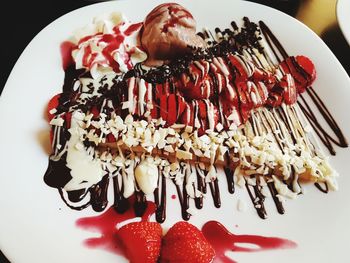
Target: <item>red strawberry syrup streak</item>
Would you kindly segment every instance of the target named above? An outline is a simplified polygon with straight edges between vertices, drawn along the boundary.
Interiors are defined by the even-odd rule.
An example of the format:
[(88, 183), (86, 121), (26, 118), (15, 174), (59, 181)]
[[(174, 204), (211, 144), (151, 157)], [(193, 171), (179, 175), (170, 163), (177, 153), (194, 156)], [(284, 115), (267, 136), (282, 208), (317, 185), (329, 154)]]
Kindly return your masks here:
[[(237, 262), (229, 258), (224, 254), (229, 251), (238, 252), (257, 252), (265, 250), (283, 249), (287, 249), (296, 248), (297, 244), (295, 242), (285, 239), (274, 237), (268, 237), (253, 235), (236, 235), (230, 232), (220, 223), (216, 221), (209, 221), (202, 227), (202, 231), (205, 237), (215, 250), (216, 254), (214, 262), (221, 263), (233, 263)], [(258, 248), (251, 248), (240, 246), (242, 243), (246, 244), (250, 244)]]
[[(84, 229), (100, 233), (102, 235), (99, 237), (86, 239), (84, 242), (85, 245), (90, 248), (98, 248), (106, 250), (120, 255), (124, 255), (121, 243), (118, 237), (118, 224), (125, 222), (127, 220), (133, 219), (137, 217), (135, 214), (134, 209), (130, 209), (122, 214), (117, 213), (112, 206), (102, 214), (98, 216), (81, 218), (76, 221), (76, 225)], [(155, 211), (155, 204), (152, 202), (147, 202), (147, 208), (143, 216), (141, 217), (141, 221), (148, 221), (151, 216)], [(135, 249), (139, 249), (136, 246)]]
[[(98, 33), (94, 35), (90, 35), (83, 38), (79, 40), (79, 44), (80, 44), (96, 36), (101, 36), (100, 42), (104, 42), (107, 45), (102, 52), (108, 63), (116, 72), (119, 72), (119, 64), (115, 60), (112, 54), (115, 50), (119, 49), (120, 45), (124, 42), (125, 36), (129, 36), (141, 28), (143, 24), (142, 22), (138, 23), (132, 24), (123, 32), (121, 32), (120, 28), (123, 24), (115, 26), (113, 30), (116, 35), (106, 34), (102, 36), (102, 33)], [(72, 51), (77, 48), (77, 45), (69, 41), (62, 42), (60, 47), (62, 60), (62, 66), (65, 71), (70, 65), (75, 64), (72, 55)], [(83, 65), (90, 69), (98, 53), (93, 53), (90, 46), (86, 46), (84, 52), (83, 61)], [(124, 63), (128, 66), (129, 70), (132, 66), (131, 64), (130, 57), (134, 51), (132, 49), (130, 52), (124, 55)]]
[[(237, 263), (224, 254), (229, 251), (238, 252), (257, 252), (265, 250), (286, 249), (296, 248), (297, 244), (295, 242), (285, 239), (274, 237), (267, 237), (255, 235), (236, 235), (230, 232), (220, 223), (216, 221), (208, 221), (202, 228), (203, 234), (214, 249), (216, 254), (215, 258), (213, 262), (220, 263)], [(86, 239), (84, 243), (87, 247), (104, 249), (113, 253), (125, 256), (122, 245), (118, 237), (118, 224), (137, 217), (136, 216), (133, 209), (130, 209), (122, 214), (117, 213), (113, 207), (111, 207), (99, 216), (82, 218), (76, 221), (76, 225), (84, 229), (97, 232), (102, 235), (99, 237)], [(143, 216), (141, 217), (141, 221), (148, 221), (150, 217), (154, 214), (156, 206), (153, 202), (147, 201), (148, 206)], [(256, 248), (251, 248), (240, 246), (241, 243), (257, 246)], [(136, 252), (139, 248), (135, 246)]]

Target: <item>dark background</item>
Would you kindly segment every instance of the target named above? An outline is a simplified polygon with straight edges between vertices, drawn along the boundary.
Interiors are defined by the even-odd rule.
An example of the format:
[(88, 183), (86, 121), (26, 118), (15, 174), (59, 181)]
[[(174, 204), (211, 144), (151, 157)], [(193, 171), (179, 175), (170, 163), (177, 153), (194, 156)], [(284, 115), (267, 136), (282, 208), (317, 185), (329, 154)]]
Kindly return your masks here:
[[(24, 49), (36, 34), (46, 26), (53, 21), (66, 13), (76, 9), (93, 3), (93, 1), (83, 0), (70, 0), (64, 1), (56, 0), (38, 1), (30, 0), (28, 1), (7, 1), (5, 5), (2, 9), (2, 16), (0, 16), (1, 33), (0, 50), (0, 94), (15, 63)], [(350, 49), (341, 32), (337, 25), (324, 33), (321, 37), (334, 53), (350, 75)], [(252, 1), (266, 4), (274, 7), (293, 16), (295, 15), (299, 7), (299, 0), (252, 0)], [(0, 250), (0, 263), (4, 263), (8, 262)]]

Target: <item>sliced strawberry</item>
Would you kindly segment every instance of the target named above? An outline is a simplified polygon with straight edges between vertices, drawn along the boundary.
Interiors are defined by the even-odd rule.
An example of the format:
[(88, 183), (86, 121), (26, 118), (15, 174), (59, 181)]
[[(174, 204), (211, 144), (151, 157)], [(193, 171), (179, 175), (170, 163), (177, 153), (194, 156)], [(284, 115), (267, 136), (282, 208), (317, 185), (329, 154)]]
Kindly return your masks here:
[(294, 79), (298, 93), (300, 93), (304, 92), (307, 87), (311, 85), (314, 80), (316, 76), (316, 73), (315, 68), (311, 60), (304, 56), (299, 56), (295, 57), (289, 57), (284, 60), (280, 65), (286, 74), (290, 73)]
[(221, 94), (223, 90), (226, 90), (228, 82), (225, 77), (221, 74), (215, 74), (215, 76), (217, 81), (218, 89), (218, 95), (220, 95)]
[(163, 239), (161, 254), (161, 262), (168, 263), (178, 263), (182, 262), (191, 263), (208, 263), (212, 262), (215, 256), (215, 251), (206, 239), (201, 231), (193, 225), (187, 222), (179, 222), (172, 226), (169, 230)]
[(269, 72), (263, 69), (259, 68), (256, 67), (254, 70), (252, 77), (254, 80), (263, 81), (268, 78), (269, 74), (270, 76)]
[(308, 57), (299, 55), (300, 56), (296, 56), (295, 58), (300, 67), (309, 75), (309, 81), (308, 85), (311, 85), (314, 80), (315, 80), (316, 76), (316, 71), (315, 67), (313, 63)]
[[(210, 102), (212, 101), (208, 100), (200, 100), (192, 101), (192, 103), (188, 105), (184, 111), (179, 119), (180, 123), (184, 124), (188, 126), (194, 127), (198, 129), (198, 134), (201, 135), (205, 133), (205, 131), (211, 128), (214, 129), (218, 123), (219, 119), (219, 113), (217, 107)], [(195, 127), (196, 124), (201, 126)]]
[[(198, 106), (197, 112), (198, 112), (197, 116), (194, 117), (197, 118), (201, 126), (200, 127), (198, 130), (198, 133), (200, 136), (204, 134), (206, 130), (210, 128), (208, 122), (210, 117), (208, 115), (208, 106), (209, 102), (211, 105), (210, 101), (207, 101), (207, 103), (202, 100), (198, 100), (200, 101), (197, 101), (197, 108)], [(215, 126), (214, 127), (215, 129)]]
[(153, 222), (133, 222), (121, 227), (117, 233), (120, 240), (121, 241), (127, 257), (131, 263), (156, 263), (159, 257), (160, 253), (162, 232), (162, 229), (159, 223)]
[(184, 124), (188, 126), (193, 127), (194, 125), (194, 121), (193, 117), (194, 117), (193, 111), (193, 107), (192, 104), (187, 104), (183, 112), (180, 117), (180, 123)]
[(250, 118), (252, 110), (250, 109), (252, 108), (249, 108), (241, 107), (240, 112), (243, 123), (245, 123)]
[(254, 104), (250, 96), (248, 87), (247, 82), (241, 82), (237, 83), (237, 89), (239, 100), (239, 102), (240, 108), (244, 108), (247, 110), (251, 110), (254, 106)]
[(166, 95), (162, 95), (159, 100), (160, 101), (159, 108), (160, 112), (160, 116), (163, 120), (167, 120), (168, 110), (168, 96)]
[(170, 92), (170, 83), (169, 81), (165, 81), (167, 82), (163, 83), (162, 88), (162, 95), (168, 95)]
[(275, 82), (276, 84), (276, 79), (274, 75), (271, 72), (261, 68), (258, 68), (256, 67), (252, 76), (252, 80), (255, 82), (263, 82), (269, 90), (270, 89), (274, 86)]
[(178, 88), (184, 95), (187, 100), (196, 99), (206, 99), (212, 96), (213, 92), (212, 84), (212, 80), (208, 74), (209, 68), (209, 63), (205, 61), (197, 61), (189, 65), (188, 72), (182, 74), (180, 80), (181, 78)]
[(160, 118), (159, 107), (159, 99), (156, 99), (152, 101), (151, 117), (152, 119), (156, 119)]
[(163, 93), (163, 84), (156, 84), (155, 89), (155, 93), (156, 99), (159, 99)]
[(202, 100), (199, 102), (200, 110), (199, 114), (203, 124), (203, 126), (201, 127), (203, 131), (203, 133), (208, 129), (215, 129), (219, 121), (219, 112), (216, 106), (209, 100)]
[(51, 114), (50, 111), (54, 109), (56, 109), (59, 104), (59, 98), (61, 97), (61, 93), (59, 94), (58, 94), (51, 98), (47, 106), (47, 117), (50, 122), (55, 116), (55, 114)]
[(237, 106), (239, 100), (236, 88), (236, 83), (231, 83), (225, 79), (225, 84), (223, 88), (224, 90), (221, 96), (225, 97), (226, 100), (230, 101), (233, 105)]
[(308, 85), (308, 76), (305, 74), (300, 70), (295, 62), (295, 58), (293, 57), (289, 57), (291, 58), (287, 58), (285, 61), (287, 64), (291, 74), (295, 80), (299, 93), (304, 92), (304, 91)]
[[(252, 65), (244, 65), (245, 62), (244, 62), (236, 55), (229, 55), (228, 58), (231, 64), (232, 69), (233, 67), (233, 71), (235, 74), (235, 79), (241, 81), (245, 81), (250, 77), (249, 73), (250, 74), (247, 69), (247, 67), (249, 67)], [(246, 61), (246, 59), (244, 59), (242, 60)]]
[(178, 107), (177, 103), (177, 99), (175, 94), (169, 94), (169, 95), (167, 98), (167, 116), (166, 121), (168, 126), (170, 126), (176, 122), (178, 113), (177, 107)]
[(258, 106), (260, 106), (264, 105), (267, 99), (268, 93), (268, 89), (265, 84), (265, 83), (258, 81), (256, 82), (254, 81), (257, 92), (257, 94), (255, 95), (259, 96), (259, 97), (261, 101), (261, 105)]
[(106, 142), (108, 143), (112, 143), (116, 142), (116, 140), (115, 136), (111, 133), (109, 133), (106, 137)]
[(266, 105), (272, 107), (276, 107), (281, 105), (283, 101), (283, 97), (284, 89), (277, 84), (276, 84), (274, 88), (270, 91), (269, 96), (266, 102)]
[(256, 86), (253, 82), (249, 81), (248, 84), (250, 87), (250, 91), (248, 93), (249, 98), (250, 96), (250, 101), (252, 101), (254, 109), (259, 107), (263, 104)]
[(295, 103), (297, 99), (297, 91), (295, 83), (293, 78), (288, 74), (282, 78), (282, 79), (279, 84), (283, 89), (283, 99), (285, 103), (290, 105)]
[(220, 102), (222, 106), (222, 110), (226, 120), (228, 121), (227, 125), (229, 125), (225, 128), (228, 128), (229, 127), (231, 123), (235, 123), (237, 127), (238, 126), (242, 124), (242, 119), (241, 119), (237, 104), (235, 105), (233, 104), (229, 101), (224, 98), (226, 97), (220, 97)]
[(187, 102), (185, 101), (184, 97), (179, 94), (177, 94), (178, 104), (177, 119), (179, 119), (179, 118), (185, 110), (187, 106)]
[(97, 118), (100, 114), (100, 112), (98, 108), (96, 107), (98, 106), (94, 106), (90, 109), (90, 113), (92, 113), (94, 118)]

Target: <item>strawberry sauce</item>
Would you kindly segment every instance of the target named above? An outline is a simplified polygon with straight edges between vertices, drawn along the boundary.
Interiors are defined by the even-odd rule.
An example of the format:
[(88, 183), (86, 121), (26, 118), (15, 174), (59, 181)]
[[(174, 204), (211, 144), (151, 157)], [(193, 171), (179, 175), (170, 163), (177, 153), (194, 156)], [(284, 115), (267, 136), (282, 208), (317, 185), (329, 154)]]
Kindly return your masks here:
[[(100, 233), (102, 236), (94, 238), (89, 238), (84, 241), (85, 245), (90, 248), (97, 248), (104, 249), (113, 253), (122, 255), (124, 254), (122, 248), (121, 243), (118, 237), (118, 232), (119, 228), (118, 224), (122, 223), (126, 221), (137, 217), (134, 209), (128, 209), (125, 213), (121, 214), (116, 211), (112, 205), (110, 208), (100, 215), (92, 217), (87, 217), (76, 220), (76, 225), (84, 229), (91, 231)], [(151, 216), (155, 211), (155, 207), (154, 203), (148, 201), (146, 210), (141, 218), (141, 221), (148, 221)]]
[[(213, 262), (232, 263), (237, 262), (229, 258), (224, 253), (230, 251), (239, 252), (257, 252), (266, 250), (281, 249), (287, 249), (296, 248), (297, 244), (295, 242), (285, 239), (274, 237), (267, 237), (255, 235), (236, 235), (230, 232), (220, 223), (216, 221), (209, 221), (202, 227), (202, 231), (204, 235), (208, 241), (213, 247), (216, 253), (216, 256)], [(258, 248), (251, 248), (240, 246), (242, 243), (246, 244), (250, 244)]]
[(74, 63), (72, 55), (72, 50), (76, 48), (76, 45), (73, 43), (69, 41), (65, 41), (61, 43), (60, 48), (62, 60), (62, 66), (65, 71), (70, 65), (71, 65)]

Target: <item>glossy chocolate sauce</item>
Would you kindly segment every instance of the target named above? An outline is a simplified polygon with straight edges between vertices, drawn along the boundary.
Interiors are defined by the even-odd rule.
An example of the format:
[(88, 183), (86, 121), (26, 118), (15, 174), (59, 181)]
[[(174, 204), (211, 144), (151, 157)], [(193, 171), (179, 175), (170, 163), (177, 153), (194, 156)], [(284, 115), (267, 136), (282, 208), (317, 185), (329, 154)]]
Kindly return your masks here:
[[(300, 94), (301, 100), (298, 100), (298, 104), (317, 134), (320, 139), (325, 146), (332, 155), (336, 154), (333, 144), (343, 148), (348, 147), (348, 143), (342, 131), (332, 115), (322, 100), (317, 94), (315, 90), (311, 86), (306, 90), (306, 94)], [(276, 37), (263, 21), (259, 21), (259, 25), (263, 34), (275, 56), (280, 62), (284, 59), (290, 57), (279, 41)], [(327, 132), (326, 128), (322, 127), (320, 123), (315, 114), (304, 97), (304, 96), (308, 96), (316, 107), (323, 118), (326, 122), (328, 126), (332, 131), (334, 133), (335, 137), (331, 135)], [(300, 67), (296, 66), (294, 69), (303, 75), (306, 80), (309, 77), (307, 72), (306, 72)]]
[(247, 179), (245, 185), (248, 192), (250, 198), (253, 204), (253, 205), (257, 212), (260, 218), (265, 219), (267, 218), (267, 213), (264, 205), (265, 197), (262, 193), (261, 190), (262, 188), (260, 184), (260, 177), (256, 177), (256, 182), (253, 186), (249, 184), (248, 180)]
[(166, 217), (166, 179), (164, 175), (161, 173), (163, 172), (159, 170), (158, 187), (155, 189), (154, 194), (154, 198), (156, 206), (156, 213), (155, 211), (156, 220), (157, 222), (162, 223), (165, 221)]
[(218, 184), (218, 180), (217, 177), (214, 181), (209, 183), (210, 188), (212, 197), (214, 201), (214, 205), (216, 208), (220, 208), (221, 207), (221, 203), (220, 192)]
[(178, 199), (180, 203), (181, 207), (181, 212), (183, 220), (187, 221), (189, 220), (191, 215), (190, 214), (187, 210), (189, 209), (189, 197), (187, 193), (185, 180), (182, 186), (178, 185), (173, 179), (174, 184), (175, 184), (178, 196)]
[(283, 214), (285, 213), (285, 210), (282, 203), (278, 198), (277, 195), (278, 193), (275, 186), (273, 181), (269, 182), (267, 182), (268, 187), (270, 191), (272, 197), (277, 209), (278, 213)]
[(228, 189), (229, 193), (233, 194), (235, 191), (234, 176), (234, 172), (231, 168), (227, 167), (225, 167), (224, 170), (225, 173), (228, 186)]
[[(262, 52), (263, 48), (259, 43), (261, 32), (279, 63), (290, 57), (276, 37), (263, 21), (259, 22), (260, 30), (257, 25), (244, 18), (244, 27), (239, 31), (235, 22), (231, 23), (232, 29), (215, 29), (216, 33), (228, 34), (230, 41), (216, 41), (209, 30), (199, 34), (202, 38), (207, 39), (212, 36), (211, 42), (212, 46), (205, 52), (196, 51), (192, 54), (176, 60), (167, 65), (146, 72), (139, 66), (125, 74), (123, 78), (115, 79), (112, 88), (104, 91), (104, 86), (102, 82), (100, 90), (103, 93), (101, 97), (92, 97), (83, 105), (76, 105), (75, 100), (80, 90), (75, 90), (75, 81), (82, 76), (89, 77), (89, 73), (82, 70), (75, 70), (68, 52), (73, 46), (66, 43), (62, 46), (62, 53), (65, 57), (63, 62), (65, 71), (63, 94), (60, 98), (60, 105), (56, 108), (61, 112), (68, 112), (70, 108), (75, 107), (85, 112), (92, 109), (97, 109), (97, 113), (102, 112), (108, 117), (113, 111), (124, 119), (129, 112), (121, 107), (121, 103), (128, 100), (128, 82), (133, 77), (139, 76), (152, 85), (152, 97), (157, 105), (164, 103), (178, 112), (180, 106), (179, 97), (173, 98), (169, 96), (164, 99), (158, 94), (165, 93), (165, 89), (175, 92), (176, 87), (172, 83), (174, 77), (179, 78), (183, 72), (189, 72), (189, 65), (195, 60), (205, 59), (209, 61), (216, 57), (225, 57), (230, 53), (236, 52), (241, 53), (244, 47), (250, 53), (253, 46)], [(71, 180), (70, 170), (66, 164), (66, 154), (57, 159), (55, 155), (49, 158), (48, 168), (44, 176), (44, 180), (47, 185), (58, 189), (63, 201), (72, 209), (81, 210), (91, 205), (92, 209), (98, 212), (104, 211), (108, 205), (107, 195), (110, 175), (106, 174), (100, 182), (87, 189), (65, 192), (62, 188)], [(341, 130), (324, 103), (316, 93), (310, 86), (297, 102), (300, 108), (320, 138), (331, 154), (335, 154), (334, 144), (340, 147), (347, 147), (348, 143)], [(148, 203), (144, 194), (139, 191), (134, 192), (134, 203), (123, 196), (124, 186), (120, 169), (111, 176), (113, 186), (114, 196), (113, 209), (120, 214), (125, 214), (132, 206), (135, 216), (143, 216), (148, 209)], [(267, 214), (264, 204), (265, 197), (262, 193), (262, 186), (260, 180), (261, 175), (255, 174), (256, 184), (251, 185), (245, 180), (245, 185), (253, 205), (261, 219), (267, 219)], [(159, 172), (158, 186), (154, 192), (154, 198), (156, 206), (155, 216), (158, 222), (164, 222), (166, 218), (166, 188), (167, 180), (160, 170)], [(218, 182), (221, 178), (217, 178), (211, 182), (207, 183), (196, 165), (197, 173), (197, 183), (192, 186), (204, 195), (207, 191), (208, 184), (215, 207), (219, 208), (221, 204), (220, 192)], [(186, 176), (182, 184), (175, 183), (183, 220), (189, 220), (191, 215), (188, 211), (190, 198), (186, 189)], [(211, 78), (213, 89), (211, 99), (219, 111), (218, 116), (222, 125), (227, 128), (228, 122), (219, 99), (219, 78), (213, 73)], [(249, 120), (253, 128), (255, 134), (259, 134), (254, 125), (249, 113), (244, 108), (247, 98), (238, 96), (238, 108), (241, 122)], [(272, 179), (266, 176), (267, 186), (270, 191), (278, 212), (282, 214), (286, 211), (277, 196), (278, 194)], [(292, 58), (288, 65), (289, 69), (296, 72), (301, 76), (298, 81), (303, 82), (311, 80), (309, 74), (300, 67)], [(235, 191), (234, 178), (235, 170), (229, 167), (224, 167), (227, 183), (227, 189), (232, 195)], [(334, 134), (330, 134), (317, 120), (316, 115), (306, 101), (306, 96), (311, 100)], [(210, 123), (208, 114), (203, 119), (197, 102), (194, 106), (193, 123), (196, 117), (203, 128)], [(291, 128), (284, 111), (278, 108), (276, 112), (280, 119), (287, 128)], [(241, 77), (239, 68), (226, 60), (229, 69), (236, 73), (236, 78)], [(200, 210), (203, 206), (203, 196), (194, 197), (195, 207)], [(68, 126), (60, 134), (60, 143), (64, 144), (69, 138), (67, 131)], [(282, 152), (284, 148), (284, 141), (274, 133), (272, 133)], [(276, 123), (262, 122), (263, 129), (274, 131), (273, 127)], [(154, 114), (168, 118), (168, 113), (161, 112), (161, 106), (154, 109)], [(322, 192), (328, 193), (328, 184), (323, 187), (319, 182), (314, 185)], [(292, 190), (293, 175), (289, 181), (284, 183)], [(238, 95), (240, 89), (233, 80), (233, 88)], [(89, 199), (82, 205), (74, 206), (68, 202), (77, 203)], [(113, 102), (111, 107), (103, 106), (106, 100)], [(296, 139), (291, 132), (291, 138), (295, 144)], [(136, 114), (135, 113), (135, 119), (143, 119)], [(86, 141), (85, 147), (92, 146)], [(183, 166), (179, 172), (185, 173)], [(201, 171), (205, 176), (207, 171)], [(258, 63), (263, 64), (257, 57)], [(197, 70), (201, 69), (197, 65)]]
[[(114, 198), (114, 202), (113, 206), (116, 211), (121, 214), (129, 210), (130, 206), (128, 199), (126, 199), (123, 195), (123, 184), (120, 182), (119, 181), (118, 175), (113, 177), (113, 182)], [(121, 187), (120, 185), (121, 183)]]

